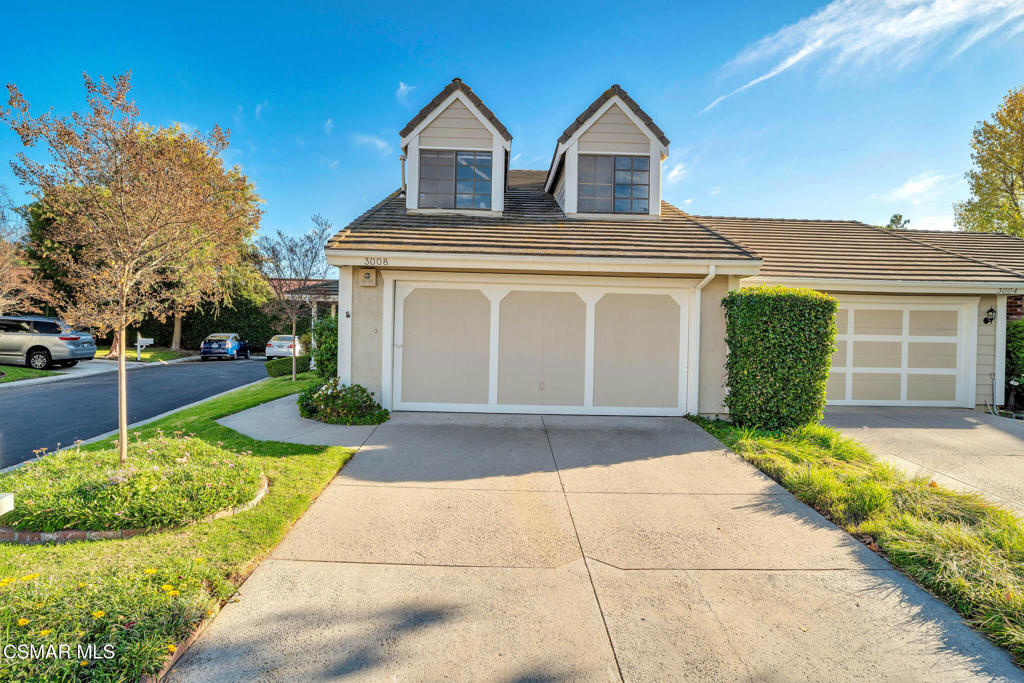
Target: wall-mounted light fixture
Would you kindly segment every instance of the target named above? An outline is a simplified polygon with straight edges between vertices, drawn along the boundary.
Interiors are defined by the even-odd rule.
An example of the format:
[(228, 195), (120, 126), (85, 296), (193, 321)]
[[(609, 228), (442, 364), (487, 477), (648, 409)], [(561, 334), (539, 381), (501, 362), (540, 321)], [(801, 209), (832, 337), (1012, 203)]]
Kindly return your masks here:
[(992, 323), (995, 319), (997, 312), (992, 306), (986, 311), (986, 315), (983, 319), (983, 324), (987, 325)]

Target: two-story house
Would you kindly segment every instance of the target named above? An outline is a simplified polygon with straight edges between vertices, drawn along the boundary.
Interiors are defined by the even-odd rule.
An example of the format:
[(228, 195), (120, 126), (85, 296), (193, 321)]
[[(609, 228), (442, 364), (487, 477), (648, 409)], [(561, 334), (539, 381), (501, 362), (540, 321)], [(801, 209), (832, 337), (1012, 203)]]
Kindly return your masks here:
[[(1002, 399), (1006, 297), (1024, 290), (1024, 242), (998, 235), (960, 235), (886, 231), (853, 221), (753, 219), (693, 216), (662, 200), (661, 169), (670, 152), (670, 141), (649, 115), (617, 84), (602, 93), (557, 138), (548, 170), (509, 170), (513, 139), (508, 129), (467, 85), (455, 78), (401, 130), (401, 186), (329, 240), (327, 260), (339, 268), (339, 376), (372, 389), (387, 409), (407, 410), (639, 415), (716, 414), (724, 411), (725, 318), (719, 302), (729, 289), (757, 282), (814, 287), (838, 296), (841, 305), (828, 399), (833, 404), (975, 406)], [(1008, 251), (1020, 255), (1019, 263), (1006, 260)]]

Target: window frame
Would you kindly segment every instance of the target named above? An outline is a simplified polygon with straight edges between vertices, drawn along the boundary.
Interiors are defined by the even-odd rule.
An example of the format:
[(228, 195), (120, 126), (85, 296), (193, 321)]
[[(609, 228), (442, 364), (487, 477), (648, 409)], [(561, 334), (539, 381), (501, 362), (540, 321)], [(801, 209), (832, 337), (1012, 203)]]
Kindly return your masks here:
[[(423, 209), (445, 211), (493, 211), (494, 156), (493, 151), (472, 149), (472, 150), (421, 148), (419, 152), (418, 184), (416, 202), (416, 208)], [(425, 179), (423, 173), (425, 155), (452, 153), (452, 178), (451, 207), (437, 206), (423, 206), (423, 195), (447, 196), (447, 193), (433, 192), (424, 192), (423, 187), (425, 180), (439, 180), (437, 179)], [(490, 164), (487, 178), (459, 178), (460, 155), (473, 155), (473, 163), (468, 168), (475, 168), (482, 167), (475, 163), (480, 155), (485, 155), (489, 158)], [(460, 195), (473, 197), (472, 203), (476, 204), (477, 198), (485, 197), (487, 206), (458, 206)], [(459, 183), (473, 183), (473, 193), (459, 192)], [(487, 192), (476, 192), (477, 185), (485, 183), (487, 187)], [(448, 179), (439, 179), (445, 183)]]
[[(577, 213), (591, 213), (605, 215), (649, 215), (651, 207), (651, 165), (649, 156), (641, 154), (621, 154), (577, 153)], [(581, 166), (580, 162), (584, 157), (598, 159), (603, 158), (611, 160), (611, 181), (610, 186), (595, 182), (585, 183), (581, 182)], [(583, 196), (583, 186), (600, 187), (610, 187), (610, 211), (602, 211), (597, 209), (586, 211), (579, 210), (580, 199), (607, 199), (593, 195)], [(615, 181), (618, 172), (631, 173), (630, 183), (619, 183)], [(647, 173), (647, 183), (634, 183), (631, 175), (636, 173)], [(616, 199), (630, 202), (630, 210), (626, 211), (616, 209)], [(630, 159), (630, 169), (618, 169), (618, 159)], [(630, 193), (628, 197), (617, 197), (617, 187), (628, 187)], [(634, 196), (634, 187), (646, 187), (646, 197)], [(631, 206), (637, 202), (646, 202), (646, 210), (634, 211)], [(644, 159), (646, 168), (637, 168), (635, 159)]]

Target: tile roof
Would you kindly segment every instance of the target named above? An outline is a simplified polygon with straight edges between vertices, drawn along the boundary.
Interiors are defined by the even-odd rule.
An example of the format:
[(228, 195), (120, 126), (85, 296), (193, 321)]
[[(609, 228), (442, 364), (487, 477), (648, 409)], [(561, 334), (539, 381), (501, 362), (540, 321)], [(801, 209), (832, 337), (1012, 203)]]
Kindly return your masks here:
[(755, 255), (697, 222), (674, 206), (663, 202), (661, 218), (627, 220), (567, 219), (551, 195), (543, 191), (546, 171), (510, 170), (503, 216), (407, 213), (404, 199), (397, 190), (354, 221), (330, 240), (327, 246), (331, 250), (427, 252), (462, 254), (497, 254), (512, 255), (725, 260), (753, 260)]
[(637, 103), (618, 84), (614, 84), (603, 93), (582, 113), (576, 119), (562, 134), (558, 139), (558, 143), (564, 143), (583, 125), (590, 119), (605, 102), (615, 96), (619, 97), (634, 113), (660, 142), (667, 147), (670, 143), (662, 130), (658, 127), (647, 113), (643, 111)]
[(493, 113), (472, 90), (469, 86), (462, 82), (460, 78), (455, 78), (412, 118), (400, 132), (400, 137), (404, 137), (410, 133), (454, 91), (459, 90), (466, 95), (482, 114), (507, 141), (512, 141), (512, 135)]
[(1024, 276), (1024, 239), (1000, 233), (948, 231), (929, 231), (909, 230), (902, 233), (907, 238), (966, 257), (985, 262), (995, 266), (1010, 269)]
[[(806, 220), (694, 216), (694, 220), (763, 257), (761, 276), (791, 278), (859, 279), (885, 281), (942, 281), (975, 282), (1011, 281), (1024, 279), (1024, 270), (1016, 272), (1001, 259), (983, 260), (965, 251), (939, 248), (915, 236), (915, 231), (889, 231), (853, 221)], [(994, 256), (993, 249), (985, 253)]]

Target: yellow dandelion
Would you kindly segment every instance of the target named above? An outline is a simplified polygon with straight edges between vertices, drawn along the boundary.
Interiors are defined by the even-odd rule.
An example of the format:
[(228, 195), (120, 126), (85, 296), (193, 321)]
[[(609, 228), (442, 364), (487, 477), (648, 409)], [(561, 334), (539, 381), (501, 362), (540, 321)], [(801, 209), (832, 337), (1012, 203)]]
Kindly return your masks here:
[(171, 591), (167, 591), (167, 595), (170, 596), (175, 596), (179, 595), (179, 591), (177, 590), (169, 590)]
[(33, 574), (29, 574), (22, 577), (21, 578), (22, 581), (30, 581), (35, 579), (39, 577), (39, 573), (35, 573)]
[(195, 561), (197, 563), (201, 563), (205, 562), (205, 558), (199, 557), (201, 558), (196, 558)]
[(84, 667), (88, 665), (88, 661), (87, 660), (83, 660), (80, 662), (80, 666)]
[(40, 630), (38, 634), (40, 637), (44, 637), (50, 633), (51, 633), (51, 629), (42, 629), (44, 630)]
[(165, 583), (159, 588), (164, 591), (170, 591), (174, 589), (174, 588), (171, 584), (167, 584)]
[(87, 584), (83, 582), (79, 582), (78, 584), (78, 588), (82, 588), (86, 586)]
[(165, 647), (171, 654), (175, 653), (177, 648), (175, 644), (169, 644)]
[(18, 619), (17, 624), (19, 626), (24, 626), (31, 622), (30, 621), (30, 620), (26, 618), (23, 617)]
[(150, 575), (154, 574), (158, 571), (154, 568), (146, 568), (145, 570), (144, 568), (144, 573)]
[(96, 610), (91, 613), (94, 618), (101, 618), (106, 615), (105, 611), (101, 610)]

